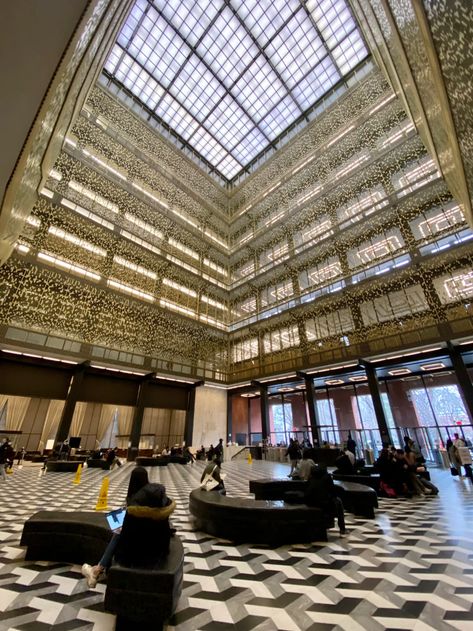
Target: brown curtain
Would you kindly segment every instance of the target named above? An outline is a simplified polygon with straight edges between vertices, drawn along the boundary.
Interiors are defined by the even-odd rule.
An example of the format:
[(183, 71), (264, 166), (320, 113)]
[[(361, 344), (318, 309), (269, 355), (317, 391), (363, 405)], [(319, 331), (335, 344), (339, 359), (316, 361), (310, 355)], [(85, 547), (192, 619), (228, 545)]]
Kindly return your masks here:
[(118, 407), (114, 405), (104, 404), (103, 403), (98, 426), (97, 431), (97, 440), (100, 444), (105, 436), (110, 425), (113, 421), (114, 415)]
[(22, 397), (12, 396), (8, 398), (6, 425), (5, 429), (8, 431), (20, 431), (30, 400), (30, 397)]
[(80, 434), (85, 415), (87, 404), (86, 402), (78, 402), (76, 404), (72, 421), (69, 433), (69, 436), (80, 436)]
[(125, 406), (117, 406), (118, 414), (118, 426), (120, 435), (130, 435), (131, 431), (134, 409), (133, 407)]
[(40, 449), (44, 449), (48, 440), (55, 437), (56, 433), (65, 403), (63, 400), (52, 400), (50, 401), (43, 428), (40, 441)]

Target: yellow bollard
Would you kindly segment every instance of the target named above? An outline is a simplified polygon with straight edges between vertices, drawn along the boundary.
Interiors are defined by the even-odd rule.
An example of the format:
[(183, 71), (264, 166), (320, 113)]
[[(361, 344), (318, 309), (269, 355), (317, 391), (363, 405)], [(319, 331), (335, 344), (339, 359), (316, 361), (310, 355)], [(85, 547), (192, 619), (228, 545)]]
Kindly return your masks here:
[(248, 454), (248, 460), (247, 458), (248, 464), (250, 464), (251, 465), (253, 461), (252, 456), (250, 451)]
[(108, 508), (107, 499), (108, 501), (109, 479), (107, 475), (103, 480), (100, 490), (97, 503), (95, 509), (96, 510), (105, 510)]
[(73, 484), (80, 484), (81, 480), (82, 464), (79, 464), (73, 481)]

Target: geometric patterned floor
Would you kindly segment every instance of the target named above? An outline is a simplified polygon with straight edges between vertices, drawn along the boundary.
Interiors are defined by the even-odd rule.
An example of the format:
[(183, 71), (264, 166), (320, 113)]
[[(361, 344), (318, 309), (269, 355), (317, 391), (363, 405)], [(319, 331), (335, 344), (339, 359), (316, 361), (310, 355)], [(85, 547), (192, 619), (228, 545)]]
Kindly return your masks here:
[[(151, 481), (165, 483), (168, 494), (178, 502), (172, 521), (185, 547), (184, 589), (175, 615), (168, 626), (168, 631), (324, 631), (328, 630), (369, 631), (407, 629), (414, 631), (473, 631), (473, 485), (467, 480), (452, 479), (448, 471), (432, 470), (432, 480), (441, 489), (440, 496), (397, 500), (381, 500), (374, 521), (347, 515), (348, 536), (340, 539), (337, 528), (329, 531), (329, 541), (269, 548), (261, 545), (236, 545), (194, 530), (188, 511), (188, 493), (199, 484), (203, 462), (185, 466), (174, 464), (167, 467), (149, 469)], [(96, 469), (84, 470), (80, 486), (71, 484), (75, 474), (51, 473), (38, 477), (39, 467), (25, 466), (4, 481), (0, 480), (0, 631), (113, 631), (115, 618), (103, 610), (104, 584), (89, 590), (77, 565), (42, 562), (26, 562), (19, 541), (24, 521), (39, 509), (94, 509), (104, 472)], [(289, 472), (289, 465), (262, 461), (225, 463), (227, 494), (233, 496), (248, 496), (248, 480), (262, 477), (283, 477)], [(123, 504), (132, 464), (110, 472), (109, 507), (114, 508)]]

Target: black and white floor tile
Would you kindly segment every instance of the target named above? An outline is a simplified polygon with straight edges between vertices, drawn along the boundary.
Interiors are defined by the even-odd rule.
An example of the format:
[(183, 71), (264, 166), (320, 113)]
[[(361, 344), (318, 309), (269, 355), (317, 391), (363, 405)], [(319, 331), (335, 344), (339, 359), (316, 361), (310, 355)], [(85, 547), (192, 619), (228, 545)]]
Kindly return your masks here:
[[(323, 631), (327, 630), (366, 631), (409, 629), (413, 631), (471, 631), (473, 626), (473, 485), (467, 480), (452, 479), (447, 471), (433, 470), (433, 480), (441, 489), (440, 496), (397, 500), (382, 500), (374, 521), (347, 515), (348, 537), (340, 538), (336, 529), (329, 532), (329, 542), (268, 548), (260, 545), (235, 545), (194, 530), (188, 511), (188, 493), (198, 485), (204, 463), (149, 469), (151, 480), (164, 483), (170, 496), (177, 500), (177, 508), (172, 520), (186, 548), (184, 587), (177, 611), (168, 627), (168, 631), (250, 631)], [(77, 565), (25, 561), (19, 542), (24, 521), (39, 509), (94, 510), (104, 472), (94, 469), (84, 471), (79, 485), (73, 485), (74, 474), (50, 473), (40, 477), (38, 467), (24, 466), (4, 482), (0, 480), (0, 631), (113, 631), (115, 619), (103, 609), (104, 584), (93, 590), (88, 589)], [(259, 477), (282, 477), (288, 474), (288, 465), (255, 461), (224, 463), (228, 495), (248, 496), (248, 480)], [(123, 505), (132, 464), (110, 472), (109, 507)]]

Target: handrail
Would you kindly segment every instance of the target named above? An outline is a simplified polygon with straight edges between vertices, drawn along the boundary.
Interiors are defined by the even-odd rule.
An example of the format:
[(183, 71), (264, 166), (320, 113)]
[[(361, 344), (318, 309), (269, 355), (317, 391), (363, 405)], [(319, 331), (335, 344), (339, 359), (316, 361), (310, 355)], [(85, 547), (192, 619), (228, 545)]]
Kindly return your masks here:
[(244, 447), (231, 457), (231, 460), (234, 460), (237, 456), (243, 452), (248, 449), (251, 449), (251, 446), (246, 446)]

